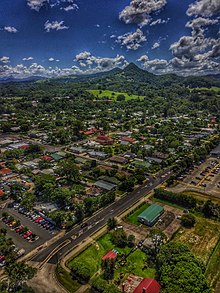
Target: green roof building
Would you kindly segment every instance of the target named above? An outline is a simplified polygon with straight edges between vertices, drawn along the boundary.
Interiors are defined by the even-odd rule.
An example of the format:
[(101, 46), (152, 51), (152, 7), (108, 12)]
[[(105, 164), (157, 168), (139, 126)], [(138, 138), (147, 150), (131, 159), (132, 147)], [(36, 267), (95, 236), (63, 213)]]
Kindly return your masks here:
[(161, 206), (157, 204), (152, 204), (140, 214), (138, 216), (138, 221), (148, 226), (153, 226), (159, 218), (163, 213), (164, 212), (164, 208)]

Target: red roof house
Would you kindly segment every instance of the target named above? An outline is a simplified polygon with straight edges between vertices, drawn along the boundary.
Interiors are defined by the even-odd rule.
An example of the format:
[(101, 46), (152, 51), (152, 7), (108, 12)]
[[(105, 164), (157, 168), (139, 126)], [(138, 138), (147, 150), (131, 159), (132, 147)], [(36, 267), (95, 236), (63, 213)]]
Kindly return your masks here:
[(122, 136), (121, 141), (125, 141), (130, 143), (131, 144), (135, 142), (135, 140), (133, 138), (129, 137), (123, 137)]
[(94, 134), (98, 132), (99, 132), (101, 131), (95, 128), (90, 128), (92, 129), (87, 130), (89, 131), (83, 132), (85, 135), (90, 135)]
[(114, 141), (113, 140), (113, 139), (107, 136), (103, 135), (99, 135), (96, 140), (96, 142), (97, 142), (104, 145), (112, 145)]
[(8, 168), (4, 168), (0, 169), (0, 176), (8, 175), (8, 174), (12, 173), (12, 170)]
[(150, 278), (144, 278), (135, 289), (133, 292), (134, 293), (159, 293), (161, 288), (160, 284), (154, 279)]
[(4, 191), (2, 190), (0, 190), (0, 196), (1, 198), (4, 194)]
[(103, 261), (107, 259), (116, 259), (117, 257), (117, 253), (111, 250), (112, 251), (109, 251), (105, 256), (104, 255), (102, 259)]
[(23, 145), (18, 148), (25, 150), (29, 149), (29, 145)]
[(54, 159), (52, 157), (45, 155), (40, 157), (42, 158), (41, 159), (45, 160), (46, 161), (52, 161)]

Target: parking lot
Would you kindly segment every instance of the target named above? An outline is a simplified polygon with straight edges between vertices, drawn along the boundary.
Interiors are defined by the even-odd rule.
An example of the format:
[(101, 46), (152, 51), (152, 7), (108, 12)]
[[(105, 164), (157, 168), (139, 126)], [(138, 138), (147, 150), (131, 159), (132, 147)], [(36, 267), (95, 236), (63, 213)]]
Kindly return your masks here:
[[(40, 225), (40, 223), (37, 223), (29, 217), (25, 215), (18, 212), (19, 211), (13, 208), (6, 207), (2, 209), (1, 208), (0, 217), (1, 217), (0, 224), (0, 228), (6, 228), (7, 230), (7, 236), (11, 238), (18, 249), (22, 249), (21, 248), (25, 249), (25, 253), (27, 253), (31, 251), (37, 247), (41, 245), (55, 236), (58, 232), (57, 230), (50, 231), (50, 230), (45, 228)], [(20, 221), (20, 225), (18, 226), (23, 226), (28, 228), (31, 232), (37, 236), (35, 241), (31, 242), (24, 238), (24, 235), (22, 235), (18, 233), (16, 233), (16, 229), (12, 230), (9, 226), (2, 221), (2, 214), (4, 214), (4, 211), (5, 212), (14, 218), (15, 221)]]
[(212, 157), (211, 157), (206, 160), (206, 161), (196, 165), (190, 169), (184, 174), (178, 178), (178, 182), (179, 184), (174, 189), (190, 190), (194, 190), (200, 192), (202, 191), (208, 194), (211, 194), (215, 196), (220, 197), (220, 160)]

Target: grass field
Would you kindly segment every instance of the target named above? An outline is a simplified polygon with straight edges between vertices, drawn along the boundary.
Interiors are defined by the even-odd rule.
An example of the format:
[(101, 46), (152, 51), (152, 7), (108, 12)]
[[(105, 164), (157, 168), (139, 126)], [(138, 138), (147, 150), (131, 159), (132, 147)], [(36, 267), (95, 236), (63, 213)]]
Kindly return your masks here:
[(128, 100), (137, 99), (139, 97), (142, 101), (144, 98), (143, 96), (131, 95), (128, 94), (124, 92), (116, 92), (108, 90), (101, 90), (103, 91), (97, 90), (89, 90), (89, 92), (93, 94), (96, 97), (101, 99), (102, 98), (106, 97), (110, 98), (115, 101), (116, 101), (118, 95), (123, 94), (125, 96), (125, 100), (128, 101)]
[(204, 218), (198, 217), (196, 217), (196, 226), (190, 229), (181, 228), (177, 234), (175, 235), (175, 239), (185, 243), (190, 248), (192, 252), (206, 264), (207, 264), (219, 239), (220, 228), (220, 224), (219, 222), (215, 222)]
[(81, 286), (77, 281), (72, 279), (71, 275), (60, 266), (58, 265), (57, 269), (56, 270), (56, 277), (57, 279), (68, 292), (73, 293), (77, 291), (80, 287)]
[(126, 220), (133, 224), (138, 225), (140, 225), (140, 222), (137, 221), (137, 218), (139, 214), (143, 212), (146, 208), (150, 206), (150, 205), (146, 203), (140, 206), (140, 207), (127, 217), (126, 216)]

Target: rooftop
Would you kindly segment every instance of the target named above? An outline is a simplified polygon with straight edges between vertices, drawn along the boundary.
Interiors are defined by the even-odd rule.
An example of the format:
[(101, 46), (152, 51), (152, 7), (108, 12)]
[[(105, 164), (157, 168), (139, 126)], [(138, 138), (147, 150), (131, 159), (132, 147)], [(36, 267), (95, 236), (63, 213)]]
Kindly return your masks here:
[(139, 213), (138, 218), (143, 218), (150, 222), (153, 222), (154, 220), (164, 209), (163, 207), (157, 204), (153, 204), (151, 205), (140, 214)]

